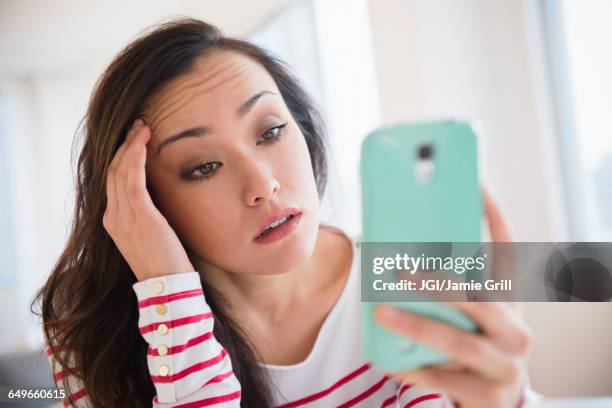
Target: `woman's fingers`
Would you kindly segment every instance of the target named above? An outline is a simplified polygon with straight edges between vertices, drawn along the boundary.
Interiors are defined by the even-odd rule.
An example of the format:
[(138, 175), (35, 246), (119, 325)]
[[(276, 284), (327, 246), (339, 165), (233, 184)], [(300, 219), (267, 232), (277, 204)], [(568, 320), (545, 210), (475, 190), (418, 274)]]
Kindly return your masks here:
[(107, 173), (106, 187), (107, 193), (107, 209), (117, 214), (119, 211), (120, 200), (118, 200), (117, 181), (117, 172), (131, 136), (135, 133), (138, 124), (143, 121), (139, 120), (136, 120), (128, 132), (124, 141), (117, 150), (109, 166)]
[(491, 238), (493, 242), (511, 242), (512, 240), (509, 228), (500, 209), (491, 196), (487, 188), (482, 186), (482, 191), (485, 210), (491, 234)]
[(133, 141), (128, 149), (128, 155), (126, 165), (128, 169), (126, 184), (126, 191), (128, 195), (128, 200), (135, 214), (142, 214), (153, 208), (154, 205), (146, 188), (146, 173), (145, 168), (147, 152), (146, 148), (146, 144), (150, 139), (151, 133), (149, 127), (143, 126), (139, 133), (135, 136)]
[(140, 146), (138, 139), (141, 134), (146, 127), (140, 118), (135, 123), (133, 127), (128, 134), (125, 141), (125, 149), (118, 165), (116, 176), (117, 195), (120, 200), (119, 207), (120, 211), (133, 216), (135, 212), (132, 207), (131, 201), (131, 197), (136, 195), (134, 191), (128, 191), (128, 176), (132, 168), (135, 156), (136, 157)]
[(126, 151), (129, 148), (130, 142), (139, 130), (143, 123), (141, 119), (136, 119), (128, 131), (124, 140), (120, 148), (117, 153), (118, 159), (117, 163), (117, 167), (120, 167), (122, 161)]
[(528, 352), (531, 346), (532, 336), (531, 331), (527, 324), (522, 320), (514, 305), (509, 303), (499, 302), (447, 302), (449, 306), (455, 307), (463, 312), (467, 315), (479, 325), (484, 334), (488, 336), (502, 348), (506, 351), (525, 356)]
[(512, 357), (500, 349), (491, 341), (484, 336), (465, 331), (456, 327), (389, 306), (380, 306), (376, 312), (378, 320), (391, 330), (432, 347), (448, 355), (457, 362), (491, 379), (499, 380), (515, 376), (518, 368), (515, 364)]
[(113, 170), (116, 171), (120, 165), (124, 155), (125, 151), (129, 145), (129, 143), (132, 138), (137, 132), (141, 124), (143, 123), (141, 119), (137, 119), (132, 125), (128, 131), (124, 140), (117, 150), (109, 166), (109, 170)]

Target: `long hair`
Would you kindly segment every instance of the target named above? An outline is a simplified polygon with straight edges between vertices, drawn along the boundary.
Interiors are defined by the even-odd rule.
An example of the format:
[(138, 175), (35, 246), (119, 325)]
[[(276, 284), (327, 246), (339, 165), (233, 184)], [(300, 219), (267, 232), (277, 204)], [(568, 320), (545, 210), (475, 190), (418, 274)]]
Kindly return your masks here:
[[(31, 305), (32, 311), (42, 317), (47, 344), (69, 351), (70, 361), (53, 347), (53, 357), (65, 371), (74, 375), (83, 382), (88, 396), (95, 406), (130, 407), (150, 406), (156, 392), (148, 373), (146, 356), (147, 344), (139, 332), (137, 300), (132, 288), (137, 279), (101, 223), (107, 200), (105, 187), (107, 170), (117, 150), (124, 140), (132, 122), (143, 114), (146, 104), (154, 93), (170, 81), (189, 72), (197, 59), (214, 50), (231, 50), (250, 57), (262, 65), (275, 81), (288, 108), (303, 134), (308, 148), (319, 197), (323, 195), (327, 179), (327, 171), (323, 122), (311, 99), (283, 62), (269, 52), (247, 41), (225, 37), (216, 27), (195, 19), (181, 18), (152, 27), (120, 52), (96, 83), (75, 141), (80, 137), (84, 138), (76, 167), (76, 203), (69, 238), (46, 283), (38, 292)], [(272, 388), (267, 371), (258, 364), (258, 354), (247, 336), (225, 310), (224, 299), (202, 280), (208, 303), (215, 317), (214, 336), (229, 353), (234, 371), (242, 387), (242, 407), (264, 408), (273, 406)], [(67, 390), (68, 397), (76, 390)]]

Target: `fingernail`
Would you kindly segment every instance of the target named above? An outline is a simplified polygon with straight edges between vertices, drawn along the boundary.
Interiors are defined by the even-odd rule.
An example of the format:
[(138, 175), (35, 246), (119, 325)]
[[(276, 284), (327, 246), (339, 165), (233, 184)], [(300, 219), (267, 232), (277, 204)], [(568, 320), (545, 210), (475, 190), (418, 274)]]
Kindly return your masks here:
[(134, 123), (134, 126), (139, 126), (143, 124), (143, 123), (142, 119), (138, 118), (140, 119), (136, 119)]

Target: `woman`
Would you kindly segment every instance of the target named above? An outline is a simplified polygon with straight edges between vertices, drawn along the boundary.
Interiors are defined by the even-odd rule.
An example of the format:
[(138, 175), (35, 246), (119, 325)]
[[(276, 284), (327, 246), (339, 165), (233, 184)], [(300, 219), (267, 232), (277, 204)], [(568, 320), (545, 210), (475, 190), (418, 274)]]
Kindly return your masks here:
[[(458, 304), (484, 328), (485, 336), (475, 336), (404, 312), (387, 319), (380, 309), (381, 324), (443, 350), (455, 358), (454, 369), (430, 368), (410, 373), (380, 373), (370, 366), (358, 345), (358, 250), (355, 240), (336, 228), (319, 225), (319, 201), (326, 184), (325, 145), (319, 115), (297, 81), (277, 59), (248, 42), (223, 37), (215, 28), (199, 20), (184, 19), (161, 25), (133, 42), (116, 57), (95, 87), (84, 122), (84, 144), (78, 161), (77, 196), (74, 224), (67, 246), (39, 295), (51, 362), (58, 384), (67, 391), (66, 403), (75, 406), (228, 406), (261, 407), (404, 406), (518, 407), (523, 396), (525, 360), (529, 346), (528, 329), (511, 306), (499, 303), (480, 308)], [(492, 203), (486, 200), (493, 236), (506, 240), (503, 222)]]

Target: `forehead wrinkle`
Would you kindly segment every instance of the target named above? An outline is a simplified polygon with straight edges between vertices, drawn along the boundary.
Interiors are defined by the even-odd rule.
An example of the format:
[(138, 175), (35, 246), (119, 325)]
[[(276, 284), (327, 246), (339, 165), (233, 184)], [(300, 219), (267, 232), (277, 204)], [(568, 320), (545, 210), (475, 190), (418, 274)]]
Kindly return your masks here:
[[(181, 98), (177, 98), (176, 107), (175, 105), (174, 110), (172, 105), (168, 105), (165, 112), (160, 113), (158, 118), (155, 122), (157, 125), (165, 119), (171, 116), (182, 109), (186, 105), (191, 101), (199, 96), (203, 95), (209, 92), (218, 86), (220, 84), (216, 83), (209, 86), (188, 96), (184, 96)], [(226, 79), (229, 81), (241, 75), (241, 72), (238, 72), (231, 77)]]
[[(203, 79), (197, 78), (192, 82), (188, 82), (182, 85), (177, 89), (172, 92), (170, 96), (171, 100), (154, 110), (151, 115), (152, 120), (151, 127), (156, 128), (162, 121), (180, 110), (192, 100), (211, 91), (221, 85), (225, 83), (231, 82), (240, 77), (243, 77), (246, 70), (243, 64), (236, 65), (232, 60), (228, 63), (221, 67), (217, 70), (211, 73), (206, 75)], [(219, 73), (227, 69), (229, 65), (232, 70), (225, 76), (207, 86), (206, 85), (218, 77)], [(191, 89), (197, 90), (193, 93), (185, 95), (183, 93)], [(198, 90), (201, 86), (203, 88)]]
[[(206, 75), (202, 78), (196, 75), (193, 81), (187, 81), (184, 83), (180, 83), (175, 86), (171, 84), (163, 91), (154, 96), (149, 104), (150, 118), (154, 118), (166, 110), (183, 97), (183, 92), (191, 87), (195, 87), (212, 79), (223, 71), (224, 67), (220, 67), (219, 69)], [(192, 74), (188, 76), (194, 76)]]

